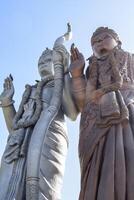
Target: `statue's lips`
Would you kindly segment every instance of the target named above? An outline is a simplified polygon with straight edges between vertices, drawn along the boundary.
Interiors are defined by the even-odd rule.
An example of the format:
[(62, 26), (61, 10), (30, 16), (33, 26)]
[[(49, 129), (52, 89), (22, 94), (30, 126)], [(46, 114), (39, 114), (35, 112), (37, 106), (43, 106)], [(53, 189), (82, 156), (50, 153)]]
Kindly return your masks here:
[(108, 52), (108, 49), (102, 45), (98, 45), (97, 48), (99, 53), (103, 54)]
[(105, 48), (101, 48), (103, 49), (100, 49), (100, 53), (103, 54), (108, 52), (109, 51)]

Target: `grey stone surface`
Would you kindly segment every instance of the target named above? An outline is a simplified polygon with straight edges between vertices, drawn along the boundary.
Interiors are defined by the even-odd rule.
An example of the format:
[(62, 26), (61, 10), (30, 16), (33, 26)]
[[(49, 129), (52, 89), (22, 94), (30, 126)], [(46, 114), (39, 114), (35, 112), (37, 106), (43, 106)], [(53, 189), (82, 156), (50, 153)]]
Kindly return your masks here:
[(2, 107), (9, 134), (7, 144), (1, 161), (0, 178), (0, 200), (56, 200), (61, 200), (61, 190), (64, 172), (65, 162), (68, 146), (68, 140), (67, 131), (64, 114), (74, 121), (78, 113), (72, 100), (72, 96), (69, 90), (70, 78), (67, 72), (69, 55), (63, 44), (65, 40), (69, 40), (71, 33), (71, 29), (68, 24), (68, 32), (56, 40), (53, 50), (47, 49), (44, 51), (39, 59), (38, 65), (39, 73), (42, 79), (38, 83), (32, 86), (27, 85), (18, 111), (16, 113), (13, 103), (14, 88), (11, 76), (5, 79), (3, 92), (0, 97)]

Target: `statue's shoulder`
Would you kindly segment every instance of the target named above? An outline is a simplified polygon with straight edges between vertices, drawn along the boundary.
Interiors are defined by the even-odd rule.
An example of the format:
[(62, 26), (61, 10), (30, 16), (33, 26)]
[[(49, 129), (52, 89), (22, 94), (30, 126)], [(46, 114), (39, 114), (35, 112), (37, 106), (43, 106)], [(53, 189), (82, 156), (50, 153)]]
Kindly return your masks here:
[(133, 61), (134, 63), (134, 53), (126, 51), (124, 51), (124, 54), (127, 55), (128, 59), (128, 60), (132, 62)]
[(120, 54), (123, 54), (134, 57), (134, 53), (121, 49), (119, 51)]

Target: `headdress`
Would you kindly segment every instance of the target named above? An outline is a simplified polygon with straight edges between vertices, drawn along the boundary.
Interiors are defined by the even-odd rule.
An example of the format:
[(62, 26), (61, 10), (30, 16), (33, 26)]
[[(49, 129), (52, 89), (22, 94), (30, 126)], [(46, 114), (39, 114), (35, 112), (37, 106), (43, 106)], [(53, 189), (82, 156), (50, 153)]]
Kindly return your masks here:
[(105, 32), (109, 34), (117, 41), (120, 46), (121, 44), (121, 42), (118, 35), (113, 29), (109, 29), (108, 27), (100, 27), (98, 28), (97, 28), (95, 32), (93, 34), (91, 38), (91, 44), (93, 44), (94, 38), (98, 35)]
[(52, 55), (52, 50), (48, 48), (46, 48), (42, 53), (38, 61), (38, 64), (42, 63), (44, 59), (47, 55)]

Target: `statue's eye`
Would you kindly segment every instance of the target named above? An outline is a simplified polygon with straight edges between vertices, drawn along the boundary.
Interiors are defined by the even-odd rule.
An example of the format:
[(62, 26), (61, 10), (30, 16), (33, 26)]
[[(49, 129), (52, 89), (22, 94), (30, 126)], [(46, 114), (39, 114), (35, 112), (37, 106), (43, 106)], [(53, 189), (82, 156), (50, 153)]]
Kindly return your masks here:
[(109, 39), (112, 38), (108, 35), (107, 35), (103, 38), (105, 39)]
[(47, 59), (46, 62), (51, 62), (52, 60), (51, 59)]
[(99, 43), (103, 41), (100, 39), (98, 39), (98, 41), (97, 39), (95, 43)]
[(94, 40), (93, 43), (93, 45), (99, 42), (99, 40)]

